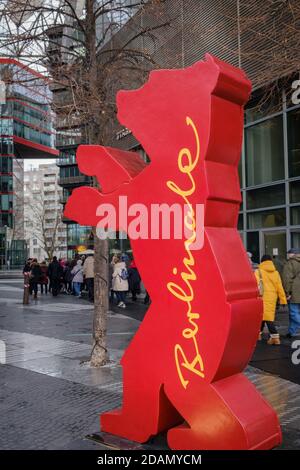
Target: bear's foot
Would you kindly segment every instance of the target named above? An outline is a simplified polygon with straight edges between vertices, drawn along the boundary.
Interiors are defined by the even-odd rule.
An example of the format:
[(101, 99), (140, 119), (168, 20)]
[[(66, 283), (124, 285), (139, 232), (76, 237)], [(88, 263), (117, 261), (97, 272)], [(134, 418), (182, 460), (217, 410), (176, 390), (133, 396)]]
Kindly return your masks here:
[(147, 442), (151, 437), (169, 429), (183, 422), (183, 418), (179, 415), (165, 395), (163, 384), (152, 388), (151, 397), (138, 392), (136, 386), (134, 389), (125, 387), (124, 392), (124, 405), (122, 409), (118, 409), (102, 414), (100, 418), (101, 428), (102, 431), (122, 437), (126, 439), (142, 443)]
[(168, 431), (168, 443), (171, 449), (176, 450), (248, 450), (269, 449), (273, 448), (281, 443), (281, 431), (276, 413), (257, 391), (251, 382), (241, 373), (209, 384), (203, 384), (197, 391), (195, 387), (183, 391), (179, 400), (175, 398), (177, 408), (185, 419), (185, 423)]

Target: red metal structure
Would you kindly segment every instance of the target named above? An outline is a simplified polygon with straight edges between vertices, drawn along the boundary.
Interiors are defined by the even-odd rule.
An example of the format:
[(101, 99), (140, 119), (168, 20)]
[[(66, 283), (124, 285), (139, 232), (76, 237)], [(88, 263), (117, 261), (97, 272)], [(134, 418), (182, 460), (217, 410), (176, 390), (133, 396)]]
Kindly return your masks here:
[[(85, 225), (105, 225), (108, 221), (96, 215), (99, 205), (110, 203), (119, 211), (119, 195), (127, 195), (129, 205), (142, 202), (148, 209), (153, 204), (187, 204), (190, 210), (185, 222), (190, 230), (190, 237), (183, 239), (132, 239), (131, 243), (136, 263), (152, 301), (143, 322), (123, 357), (124, 387), (123, 408), (101, 415), (102, 430), (136, 441), (145, 442), (153, 435), (166, 430), (171, 449), (270, 449), (281, 442), (281, 432), (276, 413), (242, 373), (253, 353), (262, 317), (262, 303), (258, 296), (257, 286), (236, 227), (240, 202), (238, 167), (241, 149), (243, 121), (243, 106), (248, 99), (251, 85), (242, 71), (207, 54), (206, 59), (184, 70), (164, 70), (152, 72), (148, 83), (139, 90), (120, 92), (117, 98), (120, 122), (132, 131), (152, 160), (146, 167), (136, 154), (95, 146), (80, 146), (77, 156), (80, 170), (99, 179), (102, 190), (82, 187), (74, 191), (66, 206), (65, 215)], [(200, 203), (204, 205), (204, 246), (193, 251), (190, 246), (195, 237), (195, 206)], [(120, 222), (114, 229), (126, 229)]]

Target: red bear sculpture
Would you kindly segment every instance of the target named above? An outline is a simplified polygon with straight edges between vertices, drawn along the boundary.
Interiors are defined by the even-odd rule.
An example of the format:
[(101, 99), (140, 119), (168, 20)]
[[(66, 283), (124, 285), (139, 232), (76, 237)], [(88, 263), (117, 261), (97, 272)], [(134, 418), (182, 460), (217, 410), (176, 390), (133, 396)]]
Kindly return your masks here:
[[(102, 189), (84, 187), (74, 190), (66, 206), (65, 215), (81, 224), (96, 226), (106, 225), (107, 221), (96, 212), (101, 204), (112, 204), (118, 213), (115, 229), (127, 230), (122, 211), (119, 206), (119, 196), (127, 196), (128, 207), (140, 202), (148, 208), (154, 204), (179, 204), (190, 209), (184, 222), (191, 234), (190, 238), (176, 239), (133, 237), (131, 243), (136, 263), (152, 301), (145, 317), (122, 359), (124, 387), (123, 408), (101, 415), (102, 430), (134, 441), (145, 442), (153, 435), (167, 430), (168, 444), (173, 449), (270, 449), (281, 442), (281, 431), (275, 412), (242, 373), (253, 353), (262, 319), (262, 302), (259, 298), (256, 283), (236, 227), (241, 198), (237, 168), (240, 156), (243, 124), (243, 106), (248, 98), (251, 86), (243, 72), (207, 54), (205, 59), (184, 70), (162, 70), (152, 72), (148, 82), (139, 90), (119, 92), (117, 98), (119, 121), (133, 132), (151, 159), (147, 167), (136, 153), (97, 146), (80, 146), (77, 153), (78, 166), (83, 173), (97, 176)], [(204, 204), (204, 245), (193, 250), (191, 246), (195, 239), (195, 204)]]

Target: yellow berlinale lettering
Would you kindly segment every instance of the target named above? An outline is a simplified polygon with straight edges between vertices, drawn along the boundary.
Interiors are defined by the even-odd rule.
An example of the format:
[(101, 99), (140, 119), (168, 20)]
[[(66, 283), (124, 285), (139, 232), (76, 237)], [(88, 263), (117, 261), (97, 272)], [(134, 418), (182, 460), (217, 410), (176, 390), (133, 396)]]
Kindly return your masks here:
[[(175, 363), (179, 379), (183, 387), (186, 389), (189, 383), (183, 372), (184, 369), (201, 378), (205, 378), (203, 361), (199, 352), (199, 348), (197, 338), (199, 327), (196, 321), (200, 319), (200, 314), (196, 312), (192, 312), (192, 305), (194, 298), (194, 291), (192, 283), (196, 281), (197, 277), (195, 271), (191, 268), (195, 266), (195, 260), (190, 249), (196, 238), (196, 227), (195, 212), (189, 199), (194, 193), (196, 188), (195, 180), (192, 174), (198, 163), (200, 156), (200, 141), (197, 129), (193, 121), (190, 117), (186, 117), (186, 124), (192, 127), (194, 133), (196, 144), (196, 154), (193, 160), (191, 149), (185, 147), (181, 149), (178, 155), (178, 168), (181, 173), (188, 176), (190, 187), (185, 189), (180, 188), (174, 181), (167, 181), (167, 187), (177, 195), (181, 197), (189, 209), (184, 218), (184, 225), (191, 233), (190, 237), (185, 240), (184, 245), (187, 255), (183, 260), (183, 264), (188, 272), (181, 272), (181, 278), (185, 285), (185, 289), (188, 289), (188, 293), (178, 284), (174, 282), (168, 282), (167, 288), (172, 295), (177, 299), (185, 303), (187, 308), (187, 317), (189, 326), (182, 331), (182, 335), (185, 340), (192, 340), (186, 345), (189, 349), (193, 348), (193, 356), (191, 360), (188, 360), (187, 355), (182, 345), (176, 344), (174, 348), (175, 359)], [(172, 273), (177, 274), (178, 269), (174, 268)]]

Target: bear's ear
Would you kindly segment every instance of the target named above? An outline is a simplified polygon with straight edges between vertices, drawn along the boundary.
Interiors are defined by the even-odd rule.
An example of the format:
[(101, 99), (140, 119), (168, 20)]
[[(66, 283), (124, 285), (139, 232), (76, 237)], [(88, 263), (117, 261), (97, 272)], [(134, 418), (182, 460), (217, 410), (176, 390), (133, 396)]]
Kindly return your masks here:
[[(209, 137), (209, 125), (211, 117), (215, 113), (215, 109), (222, 111), (221, 103), (225, 100), (241, 107), (248, 100), (251, 85), (243, 71), (223, 62), (210, 54), (206, 54), (205, 60), (197, 62), (188, 68), (176, 70), (155, 70), (150, 73), (148, 81), (139, 89), (133, 90), (119, 91), (117, 95), (118, 121), (124, 126), (129, 129), (148, 155), (152, 163), (156, 160), (161, 163), (162, 154), (166, 151), (175, 152), (177, 143), (182, 139), (186, 140), (181, 131), (185, 127), (186, 117), (190, 117), (200, 126), (203, 131), (202, 141)], [(213, 97), (221, 98), (221, 101)]]
[(76, 156), (79, 169), (83, 174), (96, 177), (100, 186), (101, 192), (105, 193), (109, 193), (114, 191), (121, 185), (129, 182), (146, 167), (146, 163), (141, 158), (138, 153), (125, 151), (119, 149), (94, 145), (79, 145)]

